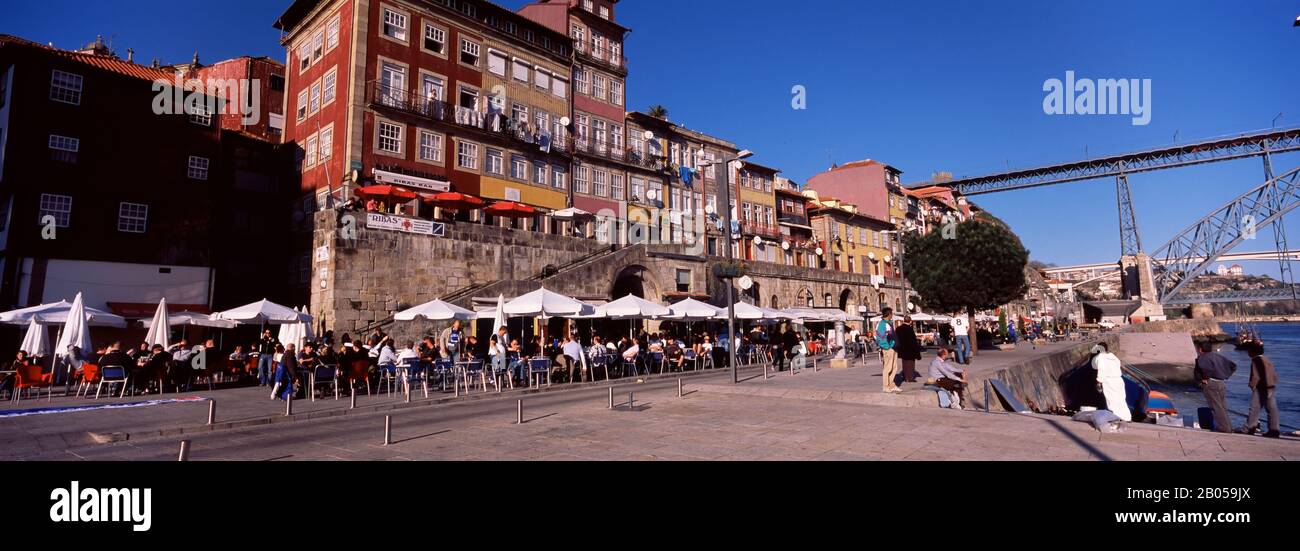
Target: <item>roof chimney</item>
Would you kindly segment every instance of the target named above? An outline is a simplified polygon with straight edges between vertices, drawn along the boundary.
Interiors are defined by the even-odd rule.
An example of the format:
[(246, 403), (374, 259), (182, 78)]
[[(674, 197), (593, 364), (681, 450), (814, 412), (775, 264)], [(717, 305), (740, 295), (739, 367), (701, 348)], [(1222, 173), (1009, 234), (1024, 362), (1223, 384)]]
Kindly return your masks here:
[(134, 50), (129, 48), (126, 50), (128, 55), (127, 60), (127, 61), (133, 63)]

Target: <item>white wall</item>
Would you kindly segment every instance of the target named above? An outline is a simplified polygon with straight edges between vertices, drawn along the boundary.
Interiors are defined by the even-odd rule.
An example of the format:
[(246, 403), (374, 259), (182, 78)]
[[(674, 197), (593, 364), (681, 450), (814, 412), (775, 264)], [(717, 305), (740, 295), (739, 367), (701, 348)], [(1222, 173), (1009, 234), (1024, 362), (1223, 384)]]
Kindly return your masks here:
[[(107, 302), (154, 303), (165, 297), (170, 304), (192, 304), (209, 305), (210, 269), (205, 267), (184, 267), (64, 260), (50, 260), (47, 267), (41, 303), (55, 302), (66, 299), (70, 301), (81, 291), (87, 306), (107, 310)], [(24, 259), (19, 282), (20, 294), (18, 298), (20, 303), (24, 301), (31, 286), (32, 259)], [(161, 268), (171, 269), (169, 274), (160, 273)]]

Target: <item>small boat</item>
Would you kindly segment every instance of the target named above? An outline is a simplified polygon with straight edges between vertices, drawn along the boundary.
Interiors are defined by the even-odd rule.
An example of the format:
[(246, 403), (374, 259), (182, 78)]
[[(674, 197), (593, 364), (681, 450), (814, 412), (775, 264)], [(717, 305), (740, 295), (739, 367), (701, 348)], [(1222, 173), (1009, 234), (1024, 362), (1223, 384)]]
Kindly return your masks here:
[(1176, 415), (1179, 413), (1171, 398), (1166, 394), (1152, 389), (1149, 393), (1145, 412), (1149, 414)]

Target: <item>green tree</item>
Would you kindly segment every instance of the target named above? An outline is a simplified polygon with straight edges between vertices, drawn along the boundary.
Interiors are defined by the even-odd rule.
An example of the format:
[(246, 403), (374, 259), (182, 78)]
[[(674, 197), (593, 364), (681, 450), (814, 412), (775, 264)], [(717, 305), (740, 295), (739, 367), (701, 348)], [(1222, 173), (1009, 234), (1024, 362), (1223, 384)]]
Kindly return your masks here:
[(973, 319), (976, 311), (994, 308), (1022, 297), (1026, 291), (1025, 268), (1029, 260), (1029, 253), (1015, 234), (1003, 224), (976, 218), (957, 225), (955, 233), (937, 231), (925, 236), (910, 236), (904, 241), (905, 253), (903, 257), (904, 273), (925, 307), (944, 312), (966, 311)]
[(669, 113), (668, 109), (662, 105), (655, 105), (650, 107), (648, 114), (649, 116), (666, 120), (668, 119)]

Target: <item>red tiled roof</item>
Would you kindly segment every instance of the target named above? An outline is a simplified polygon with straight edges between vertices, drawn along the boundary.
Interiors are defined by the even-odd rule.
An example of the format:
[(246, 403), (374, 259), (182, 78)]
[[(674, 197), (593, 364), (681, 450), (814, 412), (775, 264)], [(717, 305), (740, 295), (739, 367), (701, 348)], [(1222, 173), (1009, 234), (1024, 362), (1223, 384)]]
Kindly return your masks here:
[(107, 71), (134, 78), (151, 81), (159, 79), (171, 81), (174, 75), (166, 71), (129, 62), (115, 57), (87, 54), (55, 48), (10, 35), (0, 34), (0, 47), (11, 45), (39, 50), (52, 55)]

